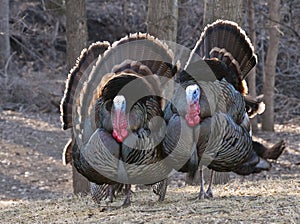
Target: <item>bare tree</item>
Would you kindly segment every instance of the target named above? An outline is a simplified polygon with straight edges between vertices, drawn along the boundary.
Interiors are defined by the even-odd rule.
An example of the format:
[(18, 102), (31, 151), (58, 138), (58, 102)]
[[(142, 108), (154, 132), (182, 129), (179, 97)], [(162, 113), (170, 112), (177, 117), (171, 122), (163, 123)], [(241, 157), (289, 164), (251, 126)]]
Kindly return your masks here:
[[(152, 35), (160, 39), (160, 40), (171, 41), (169, 42), (171, 45), (171, 42), (176, 43), (177, 36), (178, 14), (178, 0), (160, 0), (162, 1), (154, 0), (148, 0), (148, 4), (147, 25), (147, 32)], [(166, 190), (167, 186), (167, 180), (161, 185), (162, 191)], [(172, 49), (175, 50), (177, 49)], [(169, 93), (164, 93), (167, 94)]]
[(225, 0), (227, 1), (221, 0), (204, 0), (204, 25), (211, 23), (218, 19), (224, 19), (233, 21), (239, 23), (237, 24), (241, 24), (242, 18), (242, 0)]
[(274, 89), (275, 81), (276, 65), (278, 52), (279, 42), (280, 40), (279, 35), (280, 11), (280, 0), (268, 0), (269, 10), (269, 46), (267, 52), (265, 66), (264, 82), (263, 87), (264, 99), (266, 106), (265, 112), (262, 117), (263, 118), (262, 123), (262, 129), (268, 131), (274, 131)]
[[(242, 20), (242, 0), (225, 0), (227, 1), (221, 0), (204, 0), (204, 22), (203, 26), (207, 26), (206, 25), (213, 22), (218, 19), (224, 19), (233, 21), (239, 24), (241, 24)], [(215, 183), (225, 183), (229, 181), (229, 173), (220, 173), (216, 172), (214, 180)], [(206, 168), (204, 171), (204, 176), (206, 180), (210, 176), (208, 173)]]
[(10, 55), (10, 50), (9, 31), (9, 0), (0, 0), (0, 6), (1, 4), (0, 11), (0, 68), (4, 73), (4, 69)]
[[(253, 46), (256, 46), (256, 42), (255, 23), (255, 14), (254, 1), (252, 0), (247, 0), (247, 10), (246, 8), (247, 14), (247, 20), (249, 27), (249, 35), (251, 40), (253, 44)], [(257, 96), (256, 91), (256, 68), (254, 67), (249, 73), (249, 75), (247, 79), (249, 93), (252, 97), (256, 97)], [(257, 123), (257, 117), (255, 117), (251, 119), (251, 123), (252, 129), (253, 131), (257, 131), (258, 128)]]
[[(176, 53), (176, 46), (171, 43), (176, 43), (177, 37), (178, 15), (178, 0), (163, 0), (159, 1), (155, 0), (148, 0), (148, 4), (147, 25), (147, 32), (152, 35), (162, 40), (168, 41), (169, 47)], [(166, 95), (171, 94), (171, 92), (165, 92)], [(168, 96), (171, 97), (171, 95)]]
[(76, 59), (80, 54), (83, 48), (87, 47), (88, 35), (87, 30), (86, 11), (85, 0), (65, 0), (66, 8), (66, 27), (67, 49), (67, 64), (70, 69), (75, 63)]
[[(66, 8), (66, 27), (67, 49), (67, 64), (69, 71), (73, 67), (77, 58), (80, 54), (83, 48), (87, 46), (88, 35), (87, 30), (86, 11), (85, 0), (65, 0)], [(90, 190), (89, 183), (87, 179), (77, 172), (76, 168), (72, 165), (73, 175), (73, 189), (75, 194), (82, 192), (89, 192)]]
[(176, 0), (163, 0), (159, 1), (155, 0), (148, 0), (148, 4), (147, 25), (147, 32), (153, 35), (162, 40), (166, 40), (176, 42), (177, 32), (178, 9), (178, 1)]

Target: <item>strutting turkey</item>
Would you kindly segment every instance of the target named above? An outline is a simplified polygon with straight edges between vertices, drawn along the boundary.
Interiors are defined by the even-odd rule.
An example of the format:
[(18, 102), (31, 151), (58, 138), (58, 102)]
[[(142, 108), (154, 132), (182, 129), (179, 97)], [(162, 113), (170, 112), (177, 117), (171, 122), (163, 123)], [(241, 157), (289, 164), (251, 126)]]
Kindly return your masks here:
[[(279, 143), (270, 149), (265, 147), (261, 144), (252, 141), (250, 124), (248, 114), (254, 116), (258, 111), (260, 102), (247, 97), (247, 88), (245, 79), (250, 70), (255, 66), (257, 60), (251, 42), (242, 29), (235, 22), (218, 20), (205, 28), (199, 40), (196, 44), (184, 69), (177, 75), (178, 86), (173, 98), (165, 110), (165, 119), (167, 123), (167, 132), (164, 142), (164, 150), (172, 159), (172, 166), (182, 172), (188, 172), (193, 178), (200, 165), (200, 176), (201, 184), (199, 198), (212, 197), (211, 185), (213, 176), (213, 171), (207, 192), (205, 193), (201, 166), (205, 165), (214, 171), (225, 172), (232, 171), (241, 175), (247, 175), (270, 169), (271, 164), (265, 159), (269, 159), (267, 151), (277, 151), (278, 157), (284, 148), (284, 142)], [(178, 148), (177, 153), (173, 152), (174, 148)]]
[[(71, 158), (76, 169), (91, 182), (91, 190), (93, 199), (97, 202), (108, 196), (113, 200), (114, 192), (121, 188), (125, 185), (126, 197), (124, 201), (124, 205), (130, 204), (131, 188), (131, 183), (164, 185), (164, 178), (173, 170), (161, 161), (164, 159), (162, 139), (164, 133), (162, 104), (163, 88), (169, 79), (173, 77), (177, 70), (177, 66), (174, 62), (172, 52), (166, 44), (147, 34), (138, 33), (127, 36), (111, 45), (107, 42), (99, 42), (92, 45), (82, 53), (76, 65), (71, 71), (67, 79), (65, 93), (61, 103), (61, 118), (64, 129), (72, 128), (72, 139), (67, 143), (63, 155), (65, 162), (69, 162)], [(165, 195), (160, 195), (162, 201)]]

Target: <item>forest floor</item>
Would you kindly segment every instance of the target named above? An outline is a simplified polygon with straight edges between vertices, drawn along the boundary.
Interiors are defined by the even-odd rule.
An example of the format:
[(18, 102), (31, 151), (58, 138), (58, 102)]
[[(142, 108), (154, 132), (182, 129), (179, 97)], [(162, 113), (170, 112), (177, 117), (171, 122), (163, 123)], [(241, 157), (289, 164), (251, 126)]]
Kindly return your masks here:
[[(134, 189), (131, 207), (116, 209), (122, 203), (124, 196), (119, 197), (113, 204), (104, 202), (99, 206), (92, 201), (90, 196), (77, 196), (72, 194), (72, 166), (63, 166), (61, 156), (63, 148), (69, 137), (70, 132), (61, 130), (59, 114), (52, 104), (57, 107), (63, 91), (65, 74), (65, 39), (63, 27), (58, 27), (60, 15), (46, 13), (40, 5), (42, 1), (17, 1), (11, 1), (15, 6), (10, 13), (14, 22), (13, 31), (13, 39), (21, 41), (21, 47), (14, 42), (11, 50), (19, 52), (29, 52), (29, 55), (21, 53), (24, 63), (14, 64), (10, 67), (18, 67), (17, 72), (12, 72), (12, 80), (0, 84), (0, 223), (156, 223), (300, 223), (300, 116), (284, 124), (276, 124), (274, 133), (260, 131), (256, 133), (254, 139), (268, 146), (272, 145), (284, 138), (287, 147), (279, 159), (272, 163), (271, 171), (243, 177), (230, 173), (230, 182), (213, 186), (214, 199), (193, 200), (199, 193), (199, 186), (185, 186), (183, 174), (176, 174), (171, 179), (165, 201), (157, 202), (157, 197), (150, 189)], [(106, 40), (116, 40), (127, 33), (145, 28), (145, 23), (137, 22), (143, 27), (132, 27), (134, 23), (120, 16), (133, 15), (131, 11), (139, 4), (130, 3), (125, 14), (120, 3), (115, 8), (106, 3), (104, 10), (99, 10), (99, 1), (88, 1), (95, 3), (89, 5), (88, 11), (103, 13), (105, 21), (105, 32), (101, 30), (97, 21), (102, 21), (98, 14), (93, 14), (92, 29), (97, 31)], [(194, 35), (198, 37), (194, 24), (188, 19), (195, 18), (202, 18), (198, 15), (190, 16), (190, 10), (186, 10), (181, 22), (183, 27), (180, 38), (181, 42), (187, 43), (187, 37)], [(288, 115), (296, 104), (288, 104), (287, 100), (275, 104)], [(291, 91), (297, 92), (297, 84), (293, 76), (287, 85)], [(137, 7), (140, 17), (129, 17), (142, 21), (146, 14)], [(202, 7), (195, 7), (193, 1), (187, 1), (196, 10)], [(120, 37), (111, 36), (107, 37), (103, 34), (118, 34)], [(43, 66), (47, 66), (47, 73), (42, 70)], [(55, 47), (52, 42), (56, 36)], [(132, 26), (131, 31), (125, 29)], [(283, 114), (284, 119), (289, 119)]]
[(219, 223), (300, 223), (300, 120), (296, 119), (289, 124), (281, 125), (276, 124), (276, 133), (260, 132), (255, 134), (255, 139), (269, 146), (282, 139), (286, 140), (287, 147), (279, 159), (273, 163), (271, 171), (242, 178), (235, 176), (226, 184), (214, 186), (214, 199), (191, 200), (198, 195), (199, 186), (185, 186), (182, 178), (175, 177), (171, 183), (164, 202), (157, 202), (157, 198), (150, 189), (135, 190), (130, 207), (116, 210), (111, 208), (122, 204), (123, 196), (110, 206), (104, 202), (101, 206), (95, 205), (89, 196), (72, 196), (72, 188), (71, 167), (62, 165), (61, 155), (64, 145), (68, 139), (69, 133), (60, 129), (59, 113), (47, 113), (17, 112), (3, 109), (0, 113), (0, 131), (1, 135), (0, 148), (0, 223), (100, 223), (104, 222), (115, 223), (184, 223), (204, 222)]

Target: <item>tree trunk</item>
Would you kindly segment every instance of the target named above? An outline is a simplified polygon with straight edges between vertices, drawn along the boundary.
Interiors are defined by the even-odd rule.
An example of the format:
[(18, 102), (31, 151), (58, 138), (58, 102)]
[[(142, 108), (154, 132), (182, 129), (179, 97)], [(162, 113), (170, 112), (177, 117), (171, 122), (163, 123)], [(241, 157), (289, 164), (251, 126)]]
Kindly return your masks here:
[[(172, 48), (173, 52), (176, 52), (176, 44), (172, 44), (176, 42), (177, 37), (178, 7), (178, 0), (148, 0), (147, 26), (147, 33), (151, 34), (161, 40), (167, 41), (170, 48)], [(168, 93), (164, 91), (164, 95), (168, 98), (170, 98), (172, 93), (168, 91)], [(168, 89), (170, 88), (165, 88)]]
[[(241, 25), (242, 21), (242, 0), (204, 0), (204, 20), (203, 18), (204, 23), (203, 26), (207, 26), (206, 25), (215, 21), (218, 19), (222, 19), (229, 20), (233, 21)], [(216, 172), (216, 174), (214, 178), (214, 183), (219, 184), (227, 183), (229, 181), (230, 177), (229, 173), (220, 173)], [(204, 179), (208, 179), (210, 176), (209, 172), (212, 172), (208, 169), (204, 169)], [(199, 177), (195, 177), (198, 179), (192, 181), (200, 182), (199, 181)], [(191, 180), (187, 180), (188, 183)]]
[(82, 193), (86, 194), (90, 192), (90, 184), (88, 180), (78, 172), (74, 166), (73, 164), (72, 166), (72, 170), (73, 188), (73, 193), (76, 194)]
[(163, 0), (159, 1), (155, 0), (148, 0), (148, 4), (147, 25), (147, 32), (152, 35), (160, 39), (161, 40), (166, 40), (176, 42), (177, 34), (178, 7), (178, 1), (176, 0)]
[[(254, 3), (253, 0), (247, 0), (247, 10), (246, 8), (247, 13), (247, 17), (249, 28), (249, 35), (255, 49), (256, 44), (256, 40), (255, 25), (254, 21), (255, 13)], [(247, 80), (249, 93), (252, 97), (256, 97), (257, 96), (256, 91), (256, 68), (254, 67), (250, 72), (248, 77)], [(257, 121), (257, 117), (255, 117), (250, 120), (252, 128), (252, 129), (254, 132), (258, 130)]]
[[(4, 70), (2, 71), (5, 72), (5, 66), (10, 55), (10, 50), (9, 31), (9, 0), (0, 0), (0, 6), (1, 4), (0, 11), (0, 70)], [(8, 74), (3, 73), (6, 75)]]
[[(88, 33), (87, 32), (86, 13), (85, 0), (65, 0), (66, 8), (66, 27), (67, 49), (67, 66), (69, 70), (74, 66), (77, 58), (80, 54), (83, 48), (87, 46)], [(73, 190), (75, 194), (82, 192), (86, 193), (90, 191), (89, 183), (87, 179), (77, 172), (73, 165), (72, 172), (73, 170)]]
[(88, 37), (87, 28), (86, 13), (85, 0), (65, 0), (66, 8), (66, 27), (67, 49), (67, 61), (68, 69), (71, 69), (75, 64), (77, 57), (79, 57), (81, 52), (83, 48), (87, 47), (87, 43)]
[(269, 46), (267, 52), (265, 67), (264, 83), (263, 87), (264, 99), (266, 106), (265, 111), (263, 115), (262, 125), (262, 129), (266, 131), (274, 131), (274, 88), (275, 82), (276, 64), (278, 52), (279, 42), (279, 33), (278, 31), (280, 19), (280, 0), (268, 0), (269, 10), (269, 15), (270, 19), (269, 24), (270, 24), (269, 31)]
[(204, 26), (208, 24), (213, 22), (218, 19), (224, 19), (233, 21), (239, 24), (241, 24), (242, 20), (242, 0), (204, 0)]
[[(160, 40), (166, 41), (169, 47), (175, 52), (177, 51), (177, 47), (176, 42), (177, 36), (178, 4), (178, 0), (162, 0), (160, 1), (156, 0), (148, 0), (147, 26), (147, 33), (151, 34)], [(172, 93), (171, 91), (164, 91), (163, 93), (166, 98), (171, 97)], [(164, 88), (169, 90), (173, 87), (169, 86)]]

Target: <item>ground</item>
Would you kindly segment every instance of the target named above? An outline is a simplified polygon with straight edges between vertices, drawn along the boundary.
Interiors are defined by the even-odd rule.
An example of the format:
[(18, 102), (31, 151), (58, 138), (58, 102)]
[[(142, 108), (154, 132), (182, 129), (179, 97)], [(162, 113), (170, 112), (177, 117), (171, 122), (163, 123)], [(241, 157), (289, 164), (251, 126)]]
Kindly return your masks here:
[[(133, 195), (132, 204), (129, 208), (113, 209), (121, 204), (124, 197), (120, 197), (113, 205), (108, 207), (105, 202), (99, 206), (92, 201), (90, 196), (73, 196), (72, 191), (71, 167), (62, 165), (61, 152), (71, 133), (62, 131), (57, 107), (63, 92), (63, 83), (67, 73), (65, 62), (65, 22), (59, 10), (45, 10), (45, 4), (56, 1), (25, 1), (13, 0), (10, 13), (12, 52), (17, 52), (11, 61), (11, 70), (8, 81), (0, 79), (0, 223), (149, 223), (300, 223), (300, 117), (290, 120), (291, 116), (299, 116), (298, 84), (296, 81), (299, 73), (297, 45), (299, 41), (294, 36), (293, 24), (298, 24), (296, 1), (292, 4), (284, 4), (282, 18), (289, 18), (280, 29), (284, 33), (279, 51), (279, 65), (276, 80), (276, 100), (275, 108), (277, 120), (287, 122), (276, 125), (275, 133), (261, 132), (255, 133), (255, 139), (269, 146), (285, 138), (287, 147), (278, 161), (274, 162), (271, 171), (249, 176), (244, 178), (232, 174), (229, 183), (214, 186), (214, 199), (192, 200), (198, 195), (199, 186), (184, 186), (184, 175), (178, 174), (172, 179), (164, 202), (157, 202), (157, 196), (148, 189), (137, 189)], [(99, 1), (89, 0), (87, 6), (89, 30), (92, 37), (89, 41), (95, 41), (100, 39), (114, 41), (128, 33), (146, 30), (145, 8), (140, 9), (141, 4), (135, 4), (133, 0), (129, 4), (124, 1), (110, 1), (99, 7)], [(203, 9), (200, 1), (184, 1), (180, 8), (178, 42), (188, 47), (192, 47), (200, 35)], [(258, 55), (263, 55), (267, 32), (258, 32)], [(257, 30), (266, 28), (261, 16), (256, 16)], [(264, 1), (256, 5), (256, 13), (261, 14), (266, 5)], [(260, 70), (262, 66), (257, 66), (258, 75)]]
[[(76, 196), (72, 195), (71, 167), (62, 165), (61, 154), (70, 134), (61, 130), (60, 126), (59, 113), (44, 113), (20, 112), (4, 110), (0, 112), (0, 130), (1, 136), (0, 149), (0, 180), (1, 184), (0, 193), (0, 223), (75, 223), (114, 222), (141, 223), (146, 222), (161, 223), (184, 222), (192, 223), (201, 221), (216, 223), (232, 222), (237, 223), (251, 223), (255, 221), (261, 223), (300, 223), (300, 124), (299, 119), (295, 119), (288, 124), (282, 125), (276, 125), (276, 133), (257, 132), (255, 139), (269, 146), (284, 138), (287, 143), (287, 148), (278, 161), (273, 163), (272, 170), (243, 178), (235, 176), (226, 185), (215, 185), (214, 190), (214, 198), (210, 200), (193, 200), (199, 190), (197, 186), (184, 186), (181, 179), (177, 177), (171, 183), (164, 202), (159, 203), (156, 196), (149, 189), (135, 190), (131, 207), (116, 210), (107, 208), (106, 203), (100, 206), (95, 205), (89, 196)], [(123, 196), (112, 205), (117, 206), (122, 203)]]

